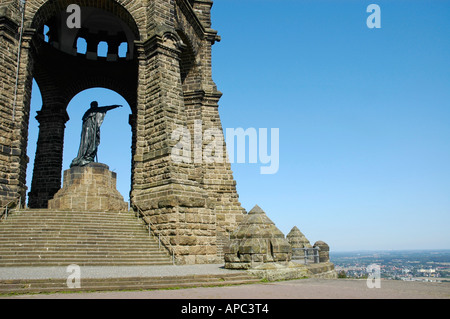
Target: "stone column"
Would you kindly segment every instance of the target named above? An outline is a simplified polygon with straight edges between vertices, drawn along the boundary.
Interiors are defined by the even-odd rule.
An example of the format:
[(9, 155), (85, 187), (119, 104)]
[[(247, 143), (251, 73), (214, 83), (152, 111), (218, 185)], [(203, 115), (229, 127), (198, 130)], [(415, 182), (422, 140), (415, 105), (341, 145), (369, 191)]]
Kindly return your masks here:
[(48, 202), (61, 187), (61, 181), (64, 137), (65, 125), (69, 118), (65, 108), (55, 108), (43, 107), (43, 110), (39, 111), (36, 117), (39, 123), (39, 134), (34, 165), (33, 176), (29, 198), (29, 208), (47, 208)]
[(217, 262), (215, 218), (207, 193), (195, 178), (195, 165), (190, 157), (181, 163), (173, 160), (172, 153), (173, 147), (180, 141), (172, 139), (172, 133), (178, 128), (187, 128), (187, 121), (181, 81), (179, 56), (183, 45), (175, 30), (162, 29), (145, 43), (136, 43), (139, 56), (139, 84), (135, 131), (132, 182), (132, 205), (138, 205), (145, 213), (145, 218), (153, 224), (161, 236), (170, 243), (170, 249), (174, 253), (178, 263), (187, 264)]
[[(191, 132), (200, 131), (201, 137), (201, 149), (200, 158), (209, 155), (214, 155), (208, 160), (202, 158), (202, 164), (197, 167), (196, 178), (200, 180), (214, 207), (214, 213), (216, 217), (216, 231), (218, 255), (222, 255), (223, 247), (227, 244), (231, 232), (235, 230), (243, 218), (245, 211), (242, 207), (240, 202), (227, 153), (224, 133), (219, 114), (219, 101), (222, 95), (212, 78), (212, 68), (211, 64), (212, 46), (219, 38), (216, 31), (208, 28), (205, 33), (205, 37), (197, 52), (184, 52), (183, 65), (196, 65), (189, 72), (184, 85), (184, 98)], [(212, 5), (212, 1), (194, 1), (194, 9), (200, 10), (203, 24), (210, 27), (210, 16), (209, 11)], [(209, 152), (213, 147), (215, 152)]]
[(319, 262), (322, 263), (329, 262), (330, 258), (329, 257), (329, 252), (330, 250), (329, 245), (322, 241), (318, 241), (314, 243), (314, 248), (319, 248)]
[(86, 41), (87, 45), (86, 56), (88, 59), (96, 60), (98, 56), (98, 45), (100, 41), (95, 35), (90, 34), (86, 34)]
[[(28, 159), (26, 154), (29, 113), (31, 95), (33, 58), (31, 57), (30, 42), (35, 30), (24, 30), (21, 44), (19, 43), (20, 17), (18, 2), (0, 3), (0, 125), (0, 205), (2, 206), (13, 200), (20, 198), (24, 203), (26, 192), (26, 170)], [(19, 46), (20, 48), (20, 58), (18, 62)]]
[(194, 10), (198, 16), (203, 25), (208, 28), (211, 26), (211, 9), (213, 5), (213, 1), (209, 0), (193, 0), (192, 5)]

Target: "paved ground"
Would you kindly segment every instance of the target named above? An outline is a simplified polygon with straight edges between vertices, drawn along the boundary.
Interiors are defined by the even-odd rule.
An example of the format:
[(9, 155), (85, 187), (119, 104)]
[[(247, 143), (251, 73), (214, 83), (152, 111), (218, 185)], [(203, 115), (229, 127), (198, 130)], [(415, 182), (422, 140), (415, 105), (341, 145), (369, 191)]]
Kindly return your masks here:
[[(365, 280), (357, 280), (339, 279), (335, 280), (315, 279), (298, 280), (235, 286), (204, 288), (195, 288), (175, 290), (142, 291), (136, 292), (73, 293), (11, 296), (1, 298), (14, 298), (22, 299), (26, 298), (39, 299), (96, 299), (109, 298), (122, 299), (342, 299), (418, 299), (450, 299), (450, 283), (440, 283), (410, 282), (381, 280), (381, 288), (368, 288)], [(81, 267), (81, 278), (144, 277), (201, 274), (213, 274), (228, 273), (234, 271), (224, 269), (222, 265), (194, 265), (190, 266), (110, 267)], [(66, 278), (70, 273), (66, 272), (66, 267), (44, 267), (22, 268), (0, 268), (0, 279), (29, 279)]]
[(37, 299), (153, 299), (269, 299), (450, 299), (450, 283), (436, 283), (389, 281), (381, 281), (381, 288), (368, 289), (365, 280), (355, 280), (339, 279), (335, 280), (315, 279), (304, 279), (291, 281), (234, 286), (205, 288), (195, 288), (175, 290), (144, 291), (134, 292), (109, 292), (37, 295), (24, 295), (7, 297), (18, 299), (28, 298)]
[[(197, 274), (214, 274), (231, 273), (237, 271), (225, 269), (222, 264), (206, 264), (204, 265), (161, 266), (119, 266), (115, 267), (91, 266), (84, 266), (80, 268), (81, 272), (81, 278), (110, 278), (133, 277), (149, 277), (172, 276), (176, 275), (181, 276)], [(15, 279), (37, 279), (60, 278), (67, 278), (71, 272), (67, 272), (67, 267), (0, 267), (0, 280)]]

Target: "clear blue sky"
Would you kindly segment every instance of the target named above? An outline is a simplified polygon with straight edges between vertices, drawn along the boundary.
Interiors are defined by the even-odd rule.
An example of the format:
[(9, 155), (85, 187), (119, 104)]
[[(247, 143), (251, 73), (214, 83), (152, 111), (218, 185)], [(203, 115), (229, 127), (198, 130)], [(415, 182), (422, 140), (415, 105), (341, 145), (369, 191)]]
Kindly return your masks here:
[[(213, 27), (223, 39), (213, 47), (213, 77), (223, 95), (219, 110), (224, 128), (280, 128), (280, 168), (276, 175), (260, 175), (261, 164), (232, 164), (242, 206), (249, 210), (257, 203), (286, 235), (295, 225), (313, 242), (324, 239), (334, 251), (366, 249), (450, 249), (450, 1), (416, 1), (216, 0), (213, 7)], [(102, 143), (99, 149), (99, 159), (118, 173), (118, 188), (127, 200), (130, 186), (131, 132), (128, 122), (129, 107), (109, 112), (102, 127)], [(101, 105), (127, 103), (117, 93), (103, 89), (84, 91), (76, 96), (67, 109), (72, 120), (67, 123), (64, 156), (64, 169), (68, 168), (78, 149), (82, 115), (92, 99), (97, 99)], [(38, 89), (34, 86), (30, 124), (28, 184), (30, 185), (38, 127), (34, 115), (41, 105)], [(381, 29), (368, 29), (366, 7), (373, 2), (381, 7)]]

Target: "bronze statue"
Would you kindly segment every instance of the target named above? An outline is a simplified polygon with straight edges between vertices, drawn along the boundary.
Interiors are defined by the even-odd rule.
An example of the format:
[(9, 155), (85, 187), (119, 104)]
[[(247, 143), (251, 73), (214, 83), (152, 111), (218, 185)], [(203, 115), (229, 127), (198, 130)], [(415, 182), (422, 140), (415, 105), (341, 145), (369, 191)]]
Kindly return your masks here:
[(97, 102), (93, 101), (89, 110), (84, 114), (82, 119), (83, 121), (80, 145), (77, 157), (71, 163), (70, 167), (79, 166), (84, 166), (94, 161), (97, 155), (97, 150), (100, 143), (100, 127), (104, 119), (107, 112), (118, 107), (122, 107), (122, 105), (115, 105), (99, 107)]

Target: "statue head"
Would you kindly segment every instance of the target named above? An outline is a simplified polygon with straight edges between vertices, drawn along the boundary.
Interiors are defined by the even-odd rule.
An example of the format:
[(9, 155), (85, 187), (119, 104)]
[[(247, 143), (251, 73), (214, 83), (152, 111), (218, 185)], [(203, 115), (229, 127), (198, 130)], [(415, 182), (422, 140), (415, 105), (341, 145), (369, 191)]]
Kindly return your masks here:
[(98, 102), (96, 101), (91, 102), (91, 106), (90, 104), (91, 108), (95, 108), (98, 107)]

